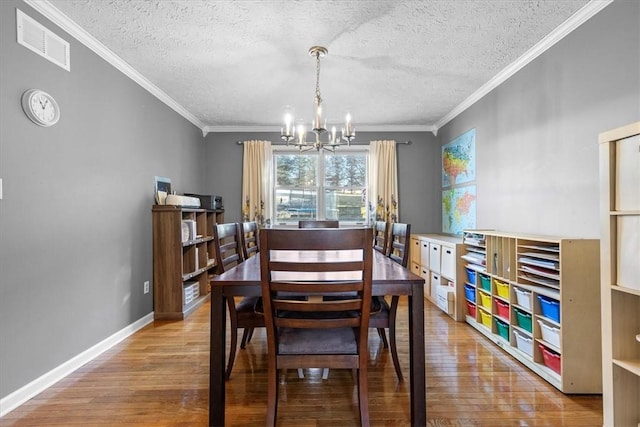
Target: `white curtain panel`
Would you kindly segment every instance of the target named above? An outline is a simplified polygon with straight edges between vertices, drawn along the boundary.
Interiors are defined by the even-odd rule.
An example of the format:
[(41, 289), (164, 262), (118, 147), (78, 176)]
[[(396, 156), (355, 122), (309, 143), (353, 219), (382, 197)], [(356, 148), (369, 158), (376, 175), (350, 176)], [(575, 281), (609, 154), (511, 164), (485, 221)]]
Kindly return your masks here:
[(369, 152), (369, 187), (370, 221), (385, 221), (390, 223), (399, 221), (398, 194), (397, 160), (396, 151), (396, 141), (392, 140), (382, 140), (380, 141), (371, 141)]
[(244, 141), (243, 158), (242, 205), (242, 218), (244, 222), (249, 221), (255, 221), (260, 225), (264, 225), (271, 215), (272, 199), (272, 154), (270, 141), (250, 140), (252, 141)]

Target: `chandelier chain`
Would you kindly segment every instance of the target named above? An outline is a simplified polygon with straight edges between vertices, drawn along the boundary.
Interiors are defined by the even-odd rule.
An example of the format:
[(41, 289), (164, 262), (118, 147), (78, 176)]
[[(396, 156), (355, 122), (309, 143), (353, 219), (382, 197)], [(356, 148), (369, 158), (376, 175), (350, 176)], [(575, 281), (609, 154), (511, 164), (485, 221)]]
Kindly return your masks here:
[(322, 99), (321, 96), (319, 83), (320, 77), (320, 52), (316, 52), (316, 97), (315, 95), (316, 105), (318, 106), (322, 103)]

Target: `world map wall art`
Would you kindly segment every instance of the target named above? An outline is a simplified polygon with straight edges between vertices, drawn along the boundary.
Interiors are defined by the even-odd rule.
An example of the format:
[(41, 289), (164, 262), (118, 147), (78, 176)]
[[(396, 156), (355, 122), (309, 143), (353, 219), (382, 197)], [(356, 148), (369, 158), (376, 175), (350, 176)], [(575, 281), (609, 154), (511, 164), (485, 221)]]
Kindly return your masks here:
[(462, 235), (464, 229), (474, 229), (476, 225), (476, 159), (475, 148), (476, 132), (475, 128), (450, 141), (442, 147), (442, 231), (447, 234)]

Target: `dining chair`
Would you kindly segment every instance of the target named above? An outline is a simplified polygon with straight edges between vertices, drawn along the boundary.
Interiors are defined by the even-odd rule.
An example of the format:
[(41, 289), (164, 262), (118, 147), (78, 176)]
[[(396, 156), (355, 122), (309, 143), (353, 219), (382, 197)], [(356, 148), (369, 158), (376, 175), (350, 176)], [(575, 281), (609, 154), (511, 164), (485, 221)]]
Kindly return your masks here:
[(246, 260), (255, 255), (260, 250), (258, 245), (259, 241), (258, 236), (258, 226), (256, 221), (248, 221), (240, 224), (241, 228), (241, 238), (243, 254), (244, 259)]
[[(371, 318), (373, 323), (385, 325), (381, 327), (376, 328), (383, 344), (383, 348), (388, 348), (388, 343), (385, 331), (385, 327), (388, 327), (388, 320), (380, 317), (387, 317), (388, 309), (378, 318), (374, 319), (374, 317), (381, 313), (384, 309), (384, 304), (389, 305), (383, 299), (383, 297), (374, 296), (372, 299), (372, 307)], [(374, 221), (373, 224), (374, 235), (373, 248), (377, 251), (387, 256), (388, 223), (385, 221)]]
[[(231, 340), (229, 357), (225, 377), (228, 381), (234, 364), (236, 353), (238, 328), (244, 329), (240, 348), (245, 348), (247, 342), (251, 340), (254, 328), (265, 326), (264, 315), (256, 310), (256, 306), (261, 304), (261, 299), (258, 295), (250, 297), (243, 297), (237, 304), (233, 297), (226, 298), (229, 311)], [(214, 224), (213, 233), (218, 273), (222, 273), (244, 261), (242, 245), (240, 224), (234, 223)]]
[(374, 241), (373, 246), (375, 250), (386, 255), (387, 245), (388, 223), (385, 221), (376, 221), (373, 223), (374, 235)]
[(339, 220), (298, 220), (298, 228), (339, 228)]
[[(383, 296), (377, 297), (380, 307), (380, 311), (371, 316), (370, 326), (378, 329), (380, 335), (380, 329), (388, 328), (389, 333), (389, 339), (388, 346), (390, 349), (397, 377), (399, 381), (403, 381), (403, 376), (400, 365), (397, 351), (396, 338), (396, 325), (397, 311), (399, 303), (399, 296), (391, 296), (391, 303), (389, 304)], [(405, 268), (407, 267), (409, 255), (410, 224), (400, 223), (392, 223), (390, 228), (388, 240), (387, 255), (390, 259)]]
[(369, 316), (372, 286), (373, 233), (371, 228), (348, 229), (261, 229), (260, 238), (261, 284), (267, 332), (268, 388), (266, 426), (274, 426), (276, 422), (279, 384), (278, 378), (279, 370), (292, 368), (325, 366), (329, 368), (354, 370), (358, 389), (360, 422), (362, 426), (369, 426), (367, 369)]

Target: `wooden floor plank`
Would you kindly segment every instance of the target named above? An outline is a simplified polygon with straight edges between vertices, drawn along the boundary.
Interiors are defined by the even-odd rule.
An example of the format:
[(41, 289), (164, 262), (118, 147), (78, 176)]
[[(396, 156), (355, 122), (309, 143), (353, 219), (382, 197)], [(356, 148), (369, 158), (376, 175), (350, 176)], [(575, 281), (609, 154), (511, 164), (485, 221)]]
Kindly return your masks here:
[[(183, 321), (157, 321), (141, 330), (0, 419), (0, 426), (138, 426), (163, 427), (206, 426), (208, 422), (209, 306), (208, 302)], [(425, 303), (425, 316), (428, 425), (436, 427), (475, 426), (481, 427), (510, 426), (602, 426), (602, 400), (600, 395), (564, 395), (464, 323), (454, 322), (431, 304)], [(357, 393), (350, 371), (331, 370), (328, 380), (323, 380), (321, 369), (305, 370), (305, 379), (298, 379), (296, 371), (290, 370), (280, 387), (278, 420), (280, 426), (357, 426)], [(266, 409), (266, 347), (264, 330), (257, 330), (252, 341), (245, 350), (239, 350), (231, 379), (227, 384), (227, 421), (230, 426), (263, 426)], [(407, 426), (410, 418), (408, 382), (398, 383), (389, 351), (383, 348), (376, 333), (372, 329), (370, 343), (369, 394), (372, 426)], [(400, 303), (397, 335), (399, 355), (405, 378), (409, 373), (406, 298)]]

